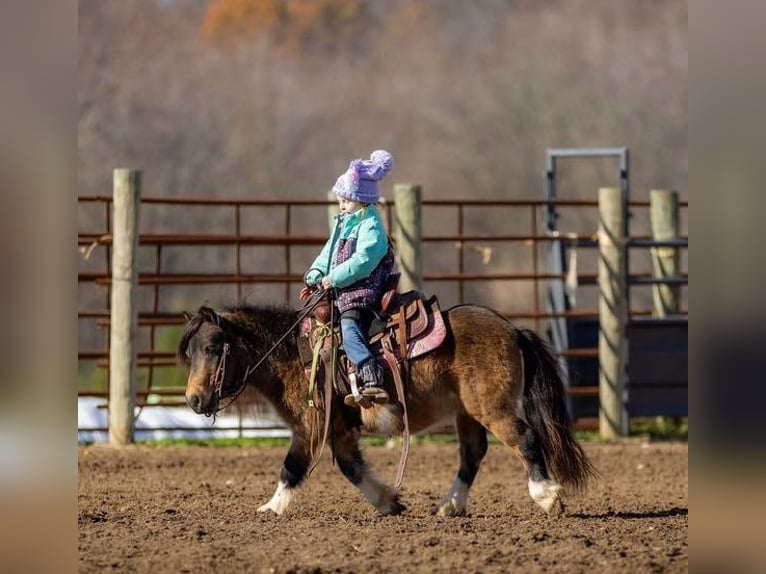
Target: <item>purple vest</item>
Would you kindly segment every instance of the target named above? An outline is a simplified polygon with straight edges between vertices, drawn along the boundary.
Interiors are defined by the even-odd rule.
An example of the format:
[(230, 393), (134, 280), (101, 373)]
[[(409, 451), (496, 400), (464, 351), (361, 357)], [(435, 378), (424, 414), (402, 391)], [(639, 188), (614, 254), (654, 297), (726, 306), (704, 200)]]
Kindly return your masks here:
[[(337, 297), (336, 302), (340, 312), (355, 308), (366, 309), (374, 309), (378, 307), (388, 278), (393, 269), (394, 263), (393, 253), (389, 244), (387, 252), (372, 272), (369, 277), (360, 280), (346, 287), (337, 289)], [(332, 264), (333, 268), (349, 259), (354, 253), (356, 245), (356, 238), (339, 239), (337, 249)]]

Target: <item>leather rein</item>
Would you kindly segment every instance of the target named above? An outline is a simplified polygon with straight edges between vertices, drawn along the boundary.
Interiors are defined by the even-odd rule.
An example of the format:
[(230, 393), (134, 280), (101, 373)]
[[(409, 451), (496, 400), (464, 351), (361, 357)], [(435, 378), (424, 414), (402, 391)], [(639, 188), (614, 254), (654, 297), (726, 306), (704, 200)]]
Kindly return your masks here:
[(321, 288), (313, 293), (295, 321), (261, 358), (257, 363), (248, 366), (240, 383), (235, 391), (225, 394), (223, 389), (226, 370), (226, 358), (231, 354), (231, 347), (228, 342), (224, 342), (223, 349), (214, 373), (209, 379), (220, 402), (227, 397), (231, 399), (224, 405), (218, 407), (213, 413), (205, 413), (208, 417), (212, 416), (215, 422), (215, 414), (228, 407), (237, 399), (247, 386), (247, 380), (253, 372), (265, 362), (282, 342), (287, 338), (303, 319), (311, 313), (319, 304), (327, 291)]

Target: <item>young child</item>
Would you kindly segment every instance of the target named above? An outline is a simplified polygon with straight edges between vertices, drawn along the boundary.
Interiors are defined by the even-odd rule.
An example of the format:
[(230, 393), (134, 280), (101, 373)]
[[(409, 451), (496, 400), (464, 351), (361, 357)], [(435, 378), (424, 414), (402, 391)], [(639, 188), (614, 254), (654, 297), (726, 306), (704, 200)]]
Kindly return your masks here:
[[(368, 323), (372, 309), (378, 306), (387, 280), (393, 268), (394, 260), (380, 215), (374, 205), (380, 197), (378, 182), (388, 173), (393, 165), (393, 157), (385, 149), (372, 152), (369, 160), (357, 159), (351, 161), (347, 170), (337, 180), (333, 188), (338, 198), (340, 213), (336, 216), (334, 230), (306, 275), (306, 283), (310, 286), (320, 284), (324, 289), (335, 289), (335, 303), (340, 313), (340, 323), (344, 349), (348, 358), (355, 367), (363, 396), (377, 403), (387, 402), (389, 396), (382, 387), (383, 372), (366, 343), (366, 336), (361, 324)], [(307, 298), (312, 290), (305, 286), (301, 292), (301, 299)]]

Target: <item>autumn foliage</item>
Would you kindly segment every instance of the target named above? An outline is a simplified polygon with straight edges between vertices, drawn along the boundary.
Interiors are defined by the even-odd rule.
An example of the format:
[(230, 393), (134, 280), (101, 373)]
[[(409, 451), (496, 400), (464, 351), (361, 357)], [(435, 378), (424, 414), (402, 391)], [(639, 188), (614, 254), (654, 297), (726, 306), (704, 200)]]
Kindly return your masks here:
[(363, 3), (358, 0), (215, 0), (207, 7), (201, 27), (201, 34), (207, 41), (228, 47), (239, 42), (269, 37), (277, 47), (288, 50), (329, 47), (351, 39), (361, 28), (365, 14)]

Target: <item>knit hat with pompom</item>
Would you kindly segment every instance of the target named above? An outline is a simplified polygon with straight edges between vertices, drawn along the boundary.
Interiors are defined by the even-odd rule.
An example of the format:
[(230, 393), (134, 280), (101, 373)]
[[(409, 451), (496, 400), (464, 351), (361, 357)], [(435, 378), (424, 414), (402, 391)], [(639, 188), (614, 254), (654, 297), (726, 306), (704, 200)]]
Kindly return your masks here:
[(393, 156), (385, 150), (376, 150), (371, 155), (369, 160), (358, 158), (351, 161), (346, 172), (340, 175), (332, 189), (337, 195), (346, 199), (366, 204), (373, 204), (377, 202), (380, 196), (378, 182), (389, 172), (393, 165)]

